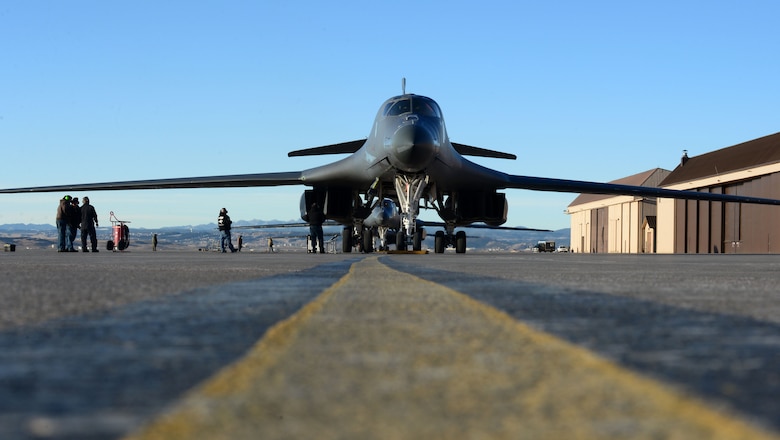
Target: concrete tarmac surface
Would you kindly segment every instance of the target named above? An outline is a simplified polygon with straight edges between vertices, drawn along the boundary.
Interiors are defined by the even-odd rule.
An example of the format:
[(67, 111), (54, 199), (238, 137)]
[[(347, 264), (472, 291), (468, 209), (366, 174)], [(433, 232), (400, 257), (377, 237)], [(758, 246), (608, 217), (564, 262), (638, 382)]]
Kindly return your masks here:
[(0, 254), (0, 439), (225, 438), (530, 438), (632, 438), (729, 439), (780, 438), (780, 393), (780, 255), (740, 255), (430, 254), (426, 255), (172, 252), (143, 251), (59, 254), (51, 251), (22, 250)]

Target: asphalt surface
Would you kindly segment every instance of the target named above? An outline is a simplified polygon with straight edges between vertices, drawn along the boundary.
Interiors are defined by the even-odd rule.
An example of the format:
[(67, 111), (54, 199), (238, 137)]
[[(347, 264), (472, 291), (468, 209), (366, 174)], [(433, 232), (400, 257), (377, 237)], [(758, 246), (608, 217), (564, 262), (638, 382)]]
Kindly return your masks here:
[(776, 438), (780, 426), (780, 296), (780, 255), (650, 255), (640, 256), (553, 254), (336, 255), (164, 252), (77, 254), (22, 250), (0, 256), (0, 438), (108, 439), (131, 435), (137, 438), (758, 438)]

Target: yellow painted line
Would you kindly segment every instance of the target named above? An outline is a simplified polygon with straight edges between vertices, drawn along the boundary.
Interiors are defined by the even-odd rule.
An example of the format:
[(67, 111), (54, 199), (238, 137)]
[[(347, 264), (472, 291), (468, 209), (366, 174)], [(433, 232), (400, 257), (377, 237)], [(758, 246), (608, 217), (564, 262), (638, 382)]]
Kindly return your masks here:
[(132, 438), (141, 439), (251, 439), (261, 438), (376, 439), (526, 438), (531, 439), (607, 439), (611, 438), (684, 439), (767, 439), (776, 437), (664, 385), (635, 374), (578, 347), (532, 329), (501, 312), (447, 288), (385, 267), (373, 256), (354, 264), (348, 274), (291, 318), (275, 326), (242, 360), (225, 368)]

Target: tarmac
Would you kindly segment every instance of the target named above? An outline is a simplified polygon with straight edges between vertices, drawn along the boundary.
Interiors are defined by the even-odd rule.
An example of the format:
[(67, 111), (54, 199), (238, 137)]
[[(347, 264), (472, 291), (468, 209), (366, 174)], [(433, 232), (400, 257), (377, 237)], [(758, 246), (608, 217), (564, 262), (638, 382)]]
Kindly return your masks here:
[(185, 252), (145, 251), (58, 254), (51, 251), (18, 249), (0, 256), (0, 439), (239, 439), (243, 438), (404, 439), (423, 438), (600, 439), (611, 438), (748, 439), (780, 437), (780, 337), (780, 255), (633, 255), (449, 253), (428, 255)]

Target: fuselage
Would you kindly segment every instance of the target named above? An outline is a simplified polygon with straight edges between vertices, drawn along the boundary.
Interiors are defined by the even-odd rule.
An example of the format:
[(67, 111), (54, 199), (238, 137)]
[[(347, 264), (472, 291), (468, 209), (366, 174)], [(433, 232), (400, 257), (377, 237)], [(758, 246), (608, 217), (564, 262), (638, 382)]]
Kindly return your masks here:
[(405, 94), (388, 99), (382, 105), (376, 115), (369, 135), (362, 147), (352, 155), (336, 162), (303, 171), (302, 178), (305, 184), (313, 186), (324, 184), (331, 186), (359, 187), (363, 185), (367, 188), (377, 177), (384, 183), (392, 182), (397, 173), (413, 175), (426, 174), (442, 190), (455, 190), (463, 188), (499, 187), (506, 174), (483, 167), (464, 158), (452, 147), (447, 132), (442, 112), (438, 104), (431, 98), (412, 94)]
[[(359, 224), (369, 216), (373, 207), (361, 202), (376, 188), (379, 199), (390, 198), (397, 204), (403, 226), (409, 236), (414, 231), (421, 199), (426, 199), (426, 206), (433, 204), (441, 218), (452, 226), (468, 224), (478, 220), (501, 225), (505, 220), (506, 208), (504, 198), (494, 201), (493, 195), (506, 179), (506, 174), (486, 168), (469, 161), (456, 151), (449, 139), (440, 107), (432, 98), (411, 94), (404, 94), (387, 99), (378, 110), (369, 135), (361, 147), (352, 154), (338, 161), (302, 172), (302, 182), (311, 186), (317, 195), (304, 196), (308, 204), (313, 196), (326, 207), (326, 216), (344, 224)], [(347, 192), (352, 194), (351, 209), (343, 204)], [(338, 207), (328, 201), (341, 200)]]

